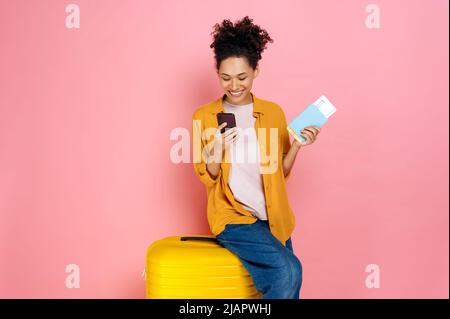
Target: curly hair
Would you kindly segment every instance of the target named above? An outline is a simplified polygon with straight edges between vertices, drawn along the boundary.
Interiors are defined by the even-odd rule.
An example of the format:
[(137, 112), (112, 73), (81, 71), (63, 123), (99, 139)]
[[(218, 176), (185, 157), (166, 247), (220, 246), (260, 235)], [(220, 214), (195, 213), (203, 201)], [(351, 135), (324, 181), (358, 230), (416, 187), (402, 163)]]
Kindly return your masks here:
[(214, 26), (214, 31), (210, 33), (213, 35), (214, 39), (209, 48), (214, 48), (216, 67), (218, 71), (222, 60), (231, 57), (245, 57), (252, 68), (255, 69), (261, 57), (261, 53), (266, 49), (266, 44), (273, 41), (270, 37), (267, 31), (252, 23), (253, 20), (246, 16), (234, 24), (229, 19), (223, 20), (221, 24), (216, 23)]

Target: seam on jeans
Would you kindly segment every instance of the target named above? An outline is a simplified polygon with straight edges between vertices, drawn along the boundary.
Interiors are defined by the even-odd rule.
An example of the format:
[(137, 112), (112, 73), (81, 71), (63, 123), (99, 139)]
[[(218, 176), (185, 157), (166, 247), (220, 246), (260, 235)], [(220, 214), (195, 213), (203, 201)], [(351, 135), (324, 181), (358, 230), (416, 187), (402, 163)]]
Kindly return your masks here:
[(286, 250), (283, 255), (286, 259), (288, 267), (289, 277), (289, 286), (292, 287), (291, 290), (291, 292), (294, 292), (295, 286), (295, 285), (293, 282), (293, 276), (292, 271), (293, 273), (293, 268), (291, 267), (291, 263), (290, 254), (289, 256), (290, 251), (287, 247), (283, 246), (285, 250)]
[[(292, 280), (293, 279), (292, 276), (292, 271), (290, 261), (289, 256), (287, 256), (288, 267), (289, 275), (289, 283), (291, 283), (291, 287), (293, 285)], [(292, 291), (294, 290), (293, 288)]]

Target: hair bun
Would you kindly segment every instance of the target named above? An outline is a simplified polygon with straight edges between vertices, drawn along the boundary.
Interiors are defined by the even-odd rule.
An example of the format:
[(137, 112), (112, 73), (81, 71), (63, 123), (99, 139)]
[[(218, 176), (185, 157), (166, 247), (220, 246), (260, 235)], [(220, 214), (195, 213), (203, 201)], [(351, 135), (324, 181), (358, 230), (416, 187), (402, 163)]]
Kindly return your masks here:
[(247, 16), (233, 24), (229, 19), (223, 20), (221, 24), (214, 24), (214, 30), (212, 33), (214, 40), (209, 47), (214, 48), (216, 63), (216, 68), (219, 69), (221, 61), (229, 57), (236, 56), (245, 56), (253, 69), (255, 69), (258, 62), (261, 58), (261, 54), (266, 48), (267, 42), (273, 42), (267, 31), (256, 25), (251, 21), (254, 21)]

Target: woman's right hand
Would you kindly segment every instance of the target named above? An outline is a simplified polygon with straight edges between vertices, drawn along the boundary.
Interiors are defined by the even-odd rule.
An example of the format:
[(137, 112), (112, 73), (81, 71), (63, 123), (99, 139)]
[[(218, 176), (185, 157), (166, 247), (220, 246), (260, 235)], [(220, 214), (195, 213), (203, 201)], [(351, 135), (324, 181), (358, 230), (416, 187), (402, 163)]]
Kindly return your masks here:
[(222, 128), (226, 127), (227, 123), (225, 122), (224, 122), (216, 129), (214, 137), (214, 152), (215, 156), (217, 151), (218, 152), (217, 157), (221, 159), (223, 153), (225, 149), (229, 148), (229, 146), (237, 140), (239, 136), (237, 127), (234, 127), (230, 129), (224, 130), (226, 131), (222, 134), (221, 132)]

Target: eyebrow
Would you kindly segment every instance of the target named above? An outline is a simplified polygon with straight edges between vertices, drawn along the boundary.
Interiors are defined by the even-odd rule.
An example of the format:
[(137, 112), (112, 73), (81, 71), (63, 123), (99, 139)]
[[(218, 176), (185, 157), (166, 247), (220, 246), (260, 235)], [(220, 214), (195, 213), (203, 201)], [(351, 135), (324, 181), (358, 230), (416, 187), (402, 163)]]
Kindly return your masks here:
[[(246, 72), (241, 72), (243, 73), (238, 74), (238, 76), (244, 74), (246, 74)], [(221, 73), (221, 75), (222, 75), (231, 76), (225, 73)]]

